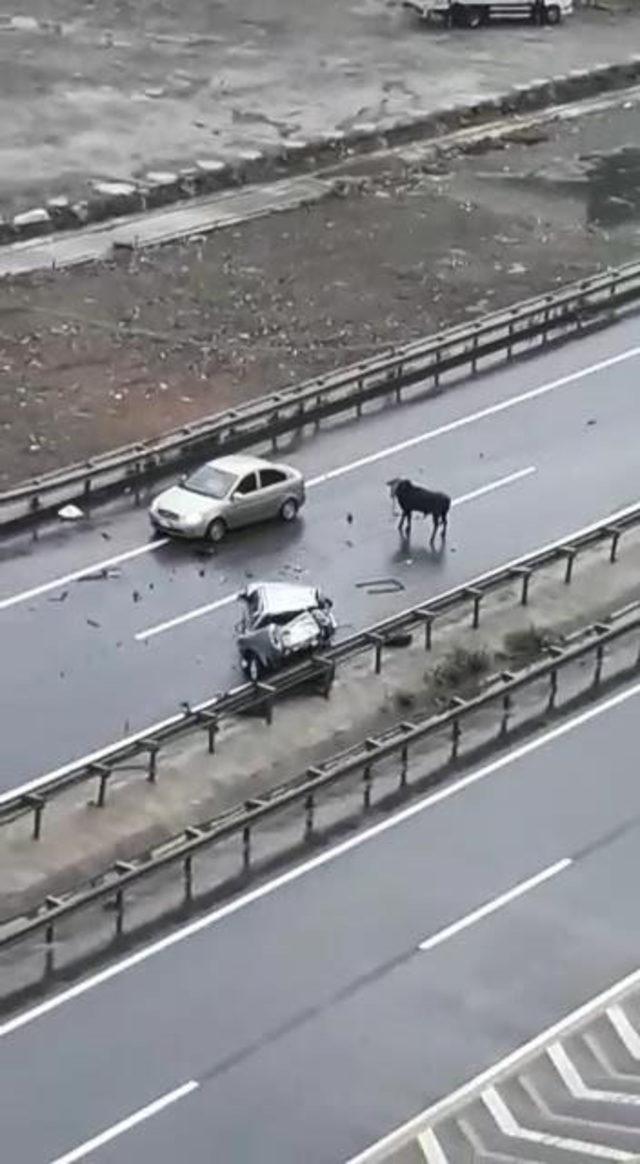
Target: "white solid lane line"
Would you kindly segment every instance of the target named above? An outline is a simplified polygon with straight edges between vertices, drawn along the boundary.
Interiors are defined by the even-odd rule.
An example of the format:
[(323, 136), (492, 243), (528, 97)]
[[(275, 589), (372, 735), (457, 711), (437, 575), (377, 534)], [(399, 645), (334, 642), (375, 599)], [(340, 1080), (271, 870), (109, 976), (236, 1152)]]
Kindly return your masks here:
[(524, 881), (457, 921), (439, 931), (434, 935), (420, 943), (419, 949), (424, 952), (431, 950), (530, 891), (571, 866), (572, 858), (565, 858), (560, 860), (534, 876)]
[(468, 426), (489, 417), (497, 415), (566, 386), (576, 383), (582, 379), (640, 355), (640, 347), (635, 347), (624, 352), (597, 363), (585, 369), (568, 374), (556, 380), (529, 390), (442, 425), (425, 433), (412, 437), (354, 461), (346, 465), (337, 467), (308, 481), (307, 485), (311, 487), (324, 483), (426, 442)]
[[(5, 1037), (41, 1017), (162, 952), (297, 881), (307, 874), (332, 862), (344, 854), (356, 849), (406, 821), (462, 792), (516, 762), (640, 695), (640, 681), (632, 686), (608, 698), (475, 770), (456, 782), (445, 787), (333, 847), (288, 870), (282, 874), (130, 955), (56, 995), (0, 1024), (0, 1038)], [(640, 978), (640, 970), (632, 980)]]
[[(160, 634), (198, 618), (230, 604), (237, 598), (237, 591), (221, 598), (136, 633), (134, 637), (137, 642), (145, 642)], [(529, 476), (537, 471), (535, 466), (530, 466), (470, 491), (452, 500), (452, 506), (458, 506), (486, 495)]]
[(54, 1160), (50, 1164), (73, 1164), (84, 1159), (99, 1148), (115, 1139), (195, 1091), (199, 1085), (197, 1081), (189, 1081), (171, 1092), (166, 1094), (89, 1140)]
[[(359, 459), (346, 465), (337, 467), (306, 482), (308, 488), (312, 488), (410, 448), (503, 412), (569, 385), (640, 355), (640, 347), (634, 347), (581, 370), (570, 373), (563, 377), (482, 409)], [(154, 549), (165, 542), (151, 543), (105, 562), (90, 565), (74, 573), (9, 597), (0, 601), (0, 611), (64, 585), (102, 568), (130, 559)]]
[(93, 574), (113, 567), (159, 549), (168, 543), (169, 538), (159, 538), (142, 546), (132, 549), (121, 554), (98, 562), (28, 590), (0, 600), (0, 611), (7, 609), (25, 601), (35, 598)]
[(524, 468), (457, 497), (452, 500), (452, 507), (459, 506), (468, 502), (474, 500), (517, 482), (537, 472), (537, 466), (529, 466)]

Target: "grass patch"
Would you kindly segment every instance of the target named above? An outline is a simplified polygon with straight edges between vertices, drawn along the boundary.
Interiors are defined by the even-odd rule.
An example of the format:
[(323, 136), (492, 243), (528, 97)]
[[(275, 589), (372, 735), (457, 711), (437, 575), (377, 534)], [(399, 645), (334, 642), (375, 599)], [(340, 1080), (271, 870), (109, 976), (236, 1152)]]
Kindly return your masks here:
[(491, 661), (491, 657), (488, 651), (483, 648), (471, 650), (459, 647), (451, 651), (434, 671), (432, 679), (434, 691), (437, 697), (443, 698), (454, 693), (469, 693), (476, 690), (480, 680), (488, 671)]
[(504, 637), (502, 654), (519, 667), (525, 666), (542, 655), (549, 645), (550, 639), (546, 633), (533, 625), (524, 629), (511, 632)]

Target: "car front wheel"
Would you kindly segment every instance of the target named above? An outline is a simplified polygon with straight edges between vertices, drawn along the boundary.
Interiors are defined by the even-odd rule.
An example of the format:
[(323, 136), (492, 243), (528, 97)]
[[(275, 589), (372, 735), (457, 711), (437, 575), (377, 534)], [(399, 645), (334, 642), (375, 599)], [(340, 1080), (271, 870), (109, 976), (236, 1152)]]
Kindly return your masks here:
[(213, 520), (208, 526), (206, 535), (208, 540), (213, 543), (216, 544), (220, 543), (224, 538), (226, 534), (226, 526), (224, 521), (220, 518)]
[(282, 519), (286, 522), (291, 522), (296, 518), (298, 510), (298, 504), (294, 498), (288, 498), (281, 506), (280, 514)]
[(250, 682), (255, 683), (259, 682), (263, 672), (262, 666), (258, 656), (253, 653), (245, 655), (245, 671)]

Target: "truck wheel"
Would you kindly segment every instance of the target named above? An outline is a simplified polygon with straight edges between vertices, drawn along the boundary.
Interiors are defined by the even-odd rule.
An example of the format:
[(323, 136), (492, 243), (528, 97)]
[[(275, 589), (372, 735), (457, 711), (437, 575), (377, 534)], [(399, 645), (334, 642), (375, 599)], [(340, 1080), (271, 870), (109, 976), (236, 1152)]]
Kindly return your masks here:
[(466, 13), (464, 7), (460, 4), (454, 4), (451, 9), (450, 18), (451, 25), (454, 27), (461, 28), (466, 26)]

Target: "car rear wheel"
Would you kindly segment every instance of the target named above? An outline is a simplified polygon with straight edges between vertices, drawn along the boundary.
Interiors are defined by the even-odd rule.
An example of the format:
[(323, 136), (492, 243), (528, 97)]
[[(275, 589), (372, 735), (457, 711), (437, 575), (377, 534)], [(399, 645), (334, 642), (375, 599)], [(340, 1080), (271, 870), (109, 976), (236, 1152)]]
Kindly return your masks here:
[(560, 7), (556, 4), (552, 4), (545, 7), (543, 11), (543, 15), (544, 23), (551, 25), (556, 25), (560, 23), (561, 15)]
[(291, 522), (296, 518), (298, 510), (298, 504), (294, 498), (288, 498), (281, 506), (280, 514), (282, 519), (286, 522)]
[(263, 669), (258, 656), (253, 653), (250, 653), (245, 656), (245, 668), (248, 679), (253, 683), (257, 683), (260, 679), (263, 673)]
[(224, 539), (227, 531), (225, 522), (220, 517), (212, 521), (208, 526), (206, 535), (208, 540), (216, 545)]

